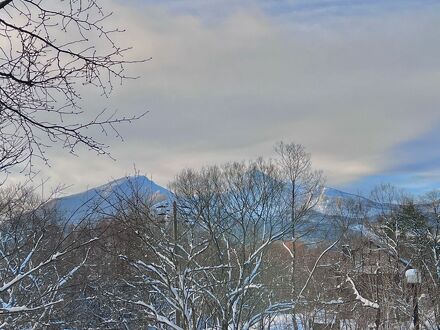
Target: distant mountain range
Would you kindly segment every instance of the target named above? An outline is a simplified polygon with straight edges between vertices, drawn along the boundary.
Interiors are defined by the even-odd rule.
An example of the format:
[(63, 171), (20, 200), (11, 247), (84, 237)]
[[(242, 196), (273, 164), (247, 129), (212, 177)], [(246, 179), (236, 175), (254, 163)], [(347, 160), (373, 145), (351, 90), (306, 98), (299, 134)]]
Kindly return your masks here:
[[(85, 218), (96, 218), (106, 214), (112, 214), (120, 197), (131, 198), (134, 192), (151, 196), (155, 203), (159, 203), (171, 200), (173, 194), (167, 189), (161, 186), (144, 176), (132, 176), (118, 179), (97, 187), (89, 189), (83, 192), (55, 199), (50, 201), (49, 205), (57, 208), (58, 212), (66, 219), (75, 224)], [(373, 211), (379, 208), (378, 204), (364, 197), (357, 195), (344, 192), (330, 187), (324, 188), (319, 202), (316, 208), (317, 216), (327, 215), (328, 216), (334, 215), (334, 209), (335, 201), (341, 201), (356, 200)]]

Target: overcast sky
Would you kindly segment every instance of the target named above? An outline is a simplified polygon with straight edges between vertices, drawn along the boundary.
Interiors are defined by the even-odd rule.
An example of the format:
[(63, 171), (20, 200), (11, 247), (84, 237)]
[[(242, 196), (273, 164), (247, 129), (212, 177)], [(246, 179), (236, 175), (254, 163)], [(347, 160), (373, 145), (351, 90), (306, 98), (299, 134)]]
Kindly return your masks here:
[(126, 140), (108, 139), (115, 161), (86, 152), (80, 152), (78, 158), (55, 149), (50, 153), (51, 168), (42, 167), (40, 178), (50, 178), (50, 184), (61, 183), (71, 185), (68, 192), (79, 191), (131, 173), (135, 168), (165, 186), (181, 168), (273, 155), (273, 145), (278, 141), (301, 143), (311, 152), (314, 166), (324, 171), (328, 185), (353, 192), (364, 191), (377, 182), (390, 182), (415, 191), (421, 191), (440, 186), (440, 108), (440, 6), (437, 1), (396, 0), (374, 1), (293, 0), (289, 1), (175, 0), (168, 1), (106, 0), (102, 3), (115, 13), (111, 23), (126, 28), (122, 43), (133, 47), (132, 58), (153, 58), (147, 62), (129, 67), (129, 71), (142, 77), (117, 87), (111, 98), (107, 100), (85, 92), (84, 102), (88, 111), (98, 111), (105, 107), (134, 114), (149, 111), (145, 118), (128, 126), (121, 126), (120, 131)]

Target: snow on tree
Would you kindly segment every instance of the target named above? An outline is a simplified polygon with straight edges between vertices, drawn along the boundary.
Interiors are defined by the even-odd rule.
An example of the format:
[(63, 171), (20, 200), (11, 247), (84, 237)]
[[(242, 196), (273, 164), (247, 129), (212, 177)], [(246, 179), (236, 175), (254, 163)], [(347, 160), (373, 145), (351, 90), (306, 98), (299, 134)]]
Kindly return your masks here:
[(44, 207), (45, 201), (39, 200), (31, 189), (18, 186), (1, 191), (0, 219), (0, 317), (1, 327), (18, 329), (27, 328), (40, 328), (63, 323), (63, 315), (62, 310), (70, 300), (66, 296), (67, 292), (75, 277), (81, 268), (85, 267), (88, 257), (89, 246), (98, 238), (92, 237), (83, 237), (79, 228), (72, 229), (67, 234), (56, 220), (56, 215), (53, 211)]

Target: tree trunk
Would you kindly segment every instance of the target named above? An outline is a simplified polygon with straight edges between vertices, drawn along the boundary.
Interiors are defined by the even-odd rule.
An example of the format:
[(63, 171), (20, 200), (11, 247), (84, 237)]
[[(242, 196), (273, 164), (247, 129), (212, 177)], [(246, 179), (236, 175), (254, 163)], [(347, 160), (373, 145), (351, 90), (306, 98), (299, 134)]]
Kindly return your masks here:
[(296, 182), (292, 181), (291, 204), (291, 239), (292, 243), (291, 248), (291, 285), (292, 309), (291, 313), (292, 315), (292, 322), (294, 330), (298, 330), (298, 325), (296, 319), (296, 278), (295, 280), (296, 272), (296, 246), (295, 241), (296, 237), (295, 218), (295, 183)]

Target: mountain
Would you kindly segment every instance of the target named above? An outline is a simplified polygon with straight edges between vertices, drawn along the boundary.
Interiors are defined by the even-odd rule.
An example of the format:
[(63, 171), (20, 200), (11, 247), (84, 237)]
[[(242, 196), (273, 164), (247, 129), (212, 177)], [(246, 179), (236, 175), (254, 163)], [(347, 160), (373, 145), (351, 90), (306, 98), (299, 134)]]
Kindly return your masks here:
[[(96, 220), (106, 215), (112, 214), (116, 211), (116, 207), (121, 197), (128, 199), (136, 196), (148, 196), (154, 204), (162, 204), (172, 198), (172, 193), (168, 190), (144, 176), (131, 176), (118, 179), (97, 187), (89, 189), (83, 192), (55, 199), (49, 202), (48, 205), (56, 208), (60, 215), (66, 220), (74, 224), (86, 219)], [(344, 192), (330, 187), (325, 187), (313, 215), (314, 220), (323, 228), (330, 224), (328, 220), (323, 223), (322, 219), (325, 217), (330, 217), (335, 215), (335, 211), (334, 206), (336, 202), (356, 200), (370, 209), (380, 209), (378, 204), (364, 197)]]
[(362, 196), (341, 191), (334, 188), (329, 187), (325, 187), (322, 193), (319, 201), (316, 207), (316, 210), (321, 213), (329, 215), (333, 215), (338, 214), (339, 211), (334, 208), (341, 202), (345, 202), (347, 207), (349, 202), (355, 202), (356, 204), (361, 206), (364, 210), (368, 210), (368, 215), (372, 216), (376, 215), (384, 209), (384, 205), (374, 201)]
[(113, 214), (116, 210), (116, 206), (121, 198), (128, 199), (136, 196), (148, 196), (155, 204), (160, 202), (171, 199), (172, 193), (166, 189), (158, 185), (144, 176), (132, 176), (118, 179), (98, 187), (92, 188), (83, 192), (59, 198), (54, 199), (49, 202), (49, 207), (55, 207), (61, 216), (65, 219), (74, 224), (86, 219), (96, 219), (101, 217), (106, 214)]

